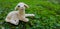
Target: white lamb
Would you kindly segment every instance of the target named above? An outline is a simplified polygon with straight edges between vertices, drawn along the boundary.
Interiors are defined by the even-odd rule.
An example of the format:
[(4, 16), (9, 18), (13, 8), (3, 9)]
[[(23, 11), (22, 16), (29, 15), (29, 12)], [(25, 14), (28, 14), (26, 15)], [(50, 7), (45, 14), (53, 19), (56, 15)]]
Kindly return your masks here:
[(15, 8), (15, 10), (19, 10), (17, 11), (13, 11), (8, 14), (5, 20), (7, 22), (11, 23), (15, 25), (18, 25), (20, 19), (20, 21), (28, 22), (29, 20), (29, 19), (25, 17), (31, 16), (34, 16), (34, 14), (25, 14), (25, 8), (29, 8), (28, 5), (22, 2), (18, 3), (18, 4)]

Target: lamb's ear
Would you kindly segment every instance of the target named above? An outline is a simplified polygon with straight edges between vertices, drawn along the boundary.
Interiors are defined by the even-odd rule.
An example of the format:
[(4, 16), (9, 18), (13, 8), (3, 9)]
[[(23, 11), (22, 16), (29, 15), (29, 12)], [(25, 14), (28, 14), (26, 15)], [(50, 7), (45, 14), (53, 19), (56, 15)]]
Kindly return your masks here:
[(17, 6), (16, 5), (15, 10), (17, 10)]
[(27, 4), (23, 5), (27, 8), (29, 8), (29, 6)]

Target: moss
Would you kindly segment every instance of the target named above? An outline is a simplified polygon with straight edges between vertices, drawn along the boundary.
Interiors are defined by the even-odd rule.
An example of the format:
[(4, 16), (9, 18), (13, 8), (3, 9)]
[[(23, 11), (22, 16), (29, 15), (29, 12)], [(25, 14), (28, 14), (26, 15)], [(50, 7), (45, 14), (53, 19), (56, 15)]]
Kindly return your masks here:
[[(0, 26), (3, 26), (5, 29), (55, 29), (59, 28), (60, 29), (59, 26), (60, 28), (60, 5), (58, 1), (59, 0), (54, 1), (56, 0), (49, 0), (51, 1), (47, 0), (0, 0), (0, 24), (1, 22)], [(27, 23), (20, 21), (19, 25), (16, 26), (12, 24), (8, 23), (4, 21), (8, 13), (14, 10), (14, 8), (19, 2), (23, 2), (29, 5), (30, 8), (28, 9), (26, 9), (26, 13), (31, 13), (35, 14), (35, 17), (30, 17), (32, 18), (28, 17), (28, 18), (31, 20)], [(4, 23), (1, 23), (2, 22)], [(1, 28), (3, 27), (0, 27)]]

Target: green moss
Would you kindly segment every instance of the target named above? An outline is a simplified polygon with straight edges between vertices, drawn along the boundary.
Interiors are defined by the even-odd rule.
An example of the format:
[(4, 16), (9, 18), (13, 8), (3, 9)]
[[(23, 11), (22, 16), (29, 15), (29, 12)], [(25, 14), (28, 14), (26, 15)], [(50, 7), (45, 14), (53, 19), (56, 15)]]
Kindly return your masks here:
[[(3, 26), (5, 29), (60, 29), (59, 26), (60, 28), (60, 5), (58, 1), (59, 0), (54, 1), (56, 0), (0, 0), (0, 26)], [(26, 9), (26, 13), (30, 13), (33, 14), (31, 13), (35, 14), (35, 17), (30, 17), (32, 18), (28, 17), (30, 20), (28, 23), (22, 22), (20, 21), (19, 25), (16, 26), (9, 23), (7, 23), (4, 21), (8, 13), (14, 10), (14, 8), (19, 2), (23, 2), (29, 5), (30, 8), (28, 9)], [(3, 27), (0, 27), (1, 28)]]

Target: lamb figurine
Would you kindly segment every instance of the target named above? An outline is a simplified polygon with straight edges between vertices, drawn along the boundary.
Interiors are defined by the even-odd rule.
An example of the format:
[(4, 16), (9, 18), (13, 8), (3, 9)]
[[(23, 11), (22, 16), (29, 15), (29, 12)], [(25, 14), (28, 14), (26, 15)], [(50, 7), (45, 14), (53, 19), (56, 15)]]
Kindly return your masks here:
[(5, 20), (7, 22), (11, 23), (15, 25), (18, 25), (20, 19), (20, 21), (28, 22), (29, 20), (29, 19), (25, 17), (32, 16), (36, 16), (33, 14), (25, 14), (25, 8), (29, 8), (30, 7), (26, 4), (22, 2), (20, 2), (20, 4), (19, 2), (15, 8), (15, 10), (16, 10), (18, 11), (13, 11), (8, 14)]

